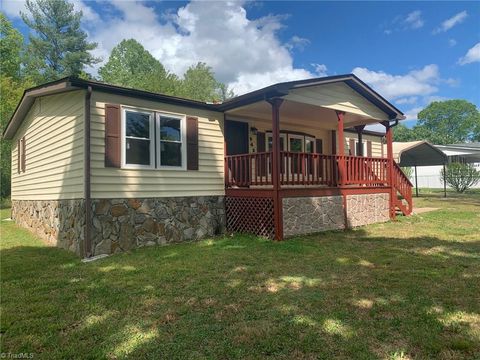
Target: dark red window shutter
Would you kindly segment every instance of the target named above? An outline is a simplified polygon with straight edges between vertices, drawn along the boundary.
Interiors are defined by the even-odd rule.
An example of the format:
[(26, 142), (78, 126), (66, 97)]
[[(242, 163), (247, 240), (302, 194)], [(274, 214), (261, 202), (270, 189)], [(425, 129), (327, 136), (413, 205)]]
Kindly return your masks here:
[(20, 174), (21, 172), (21, 142), (19, 138), (17, 141), (17, 173)]
[[(265, 152), (266, 150), (266, 134), (263, 132), (257, 132), (257, 152)], [(257, 164), (257, 171), (260, 176), (264, 176), (266, 175), (267, 163), (266, 158), (264, 155)]]
[(120, 106), (116, 104), (106, 104), (105, 107), (105, 167), (109, 167), (120, 168), (121, 164), (121, 117)]
[(198, 118), (188, 116), (186, 120), (187, 134), (187, 170), (198, 170), (199, 166), (198, 133)]
[(21, 143), (22, 145), (21, 163), (21, 171), (24, 172), (26, 171), (26, 140), (25, 135), (22, 139)]
[(353, 156), (355, 155), (355, 139), (351, 139), (353, 138), (349, 139), (349, 154)]
[(369, 140), (367, 140), (367, 157), (372, 157), (372, 142)]

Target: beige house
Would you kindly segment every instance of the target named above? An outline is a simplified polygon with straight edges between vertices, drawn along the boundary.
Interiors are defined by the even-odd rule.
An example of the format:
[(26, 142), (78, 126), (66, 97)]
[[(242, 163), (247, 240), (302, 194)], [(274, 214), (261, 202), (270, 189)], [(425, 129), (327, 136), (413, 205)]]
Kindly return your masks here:
[[(233, 99), (221, 104), (211, 104), (73, 78), (62, 79), (26, 91), (4, 133), (4, 138), (12, 140), (12, 216), (18, 224), (31, 229), (51, 244), (68, 249), (86, 257), (144, 246), (197, 239), (230, 231), (246, 231), (281, 239), (285, 236), (342, 228), (386, 220), (395, 215), (396, 209), (410, 214), (409, 185), (381, 145), (404, 115), (352, 74), (332, 77), (278, 84)], [(380, 122), (386, 126), (387, 135), (363, 131), (363, 125)], [(303, 226), (298, 220), (308, 212), (316, 219)], [(252, 219), (252, 212), (261, 210), (266, 219)]]

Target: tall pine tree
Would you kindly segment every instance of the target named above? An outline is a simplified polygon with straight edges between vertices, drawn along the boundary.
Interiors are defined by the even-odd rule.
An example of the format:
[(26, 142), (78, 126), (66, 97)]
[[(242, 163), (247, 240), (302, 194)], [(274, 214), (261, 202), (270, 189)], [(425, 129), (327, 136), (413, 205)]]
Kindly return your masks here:
[(85, 66), (92, 65), (100, 61), (90, 53), (98, 45), (87, 41), (87, 34), (81, 29), (80, 24), (82, 11), (74, 11), (74, 5), (65, 0), (27, 0), (26, 5), (29, 14), (21, 12), (22, 19), (33, 31), (29, 38), (30, 42), (28, 48), (27, 71), (38, 83), (55, 80), (59, 78), (72, 75), (77, 76), (81, 75)]

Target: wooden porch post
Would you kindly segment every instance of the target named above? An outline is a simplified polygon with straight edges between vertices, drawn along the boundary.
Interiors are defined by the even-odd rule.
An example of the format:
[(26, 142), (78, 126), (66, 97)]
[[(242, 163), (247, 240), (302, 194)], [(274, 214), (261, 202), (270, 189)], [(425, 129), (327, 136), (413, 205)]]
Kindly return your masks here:
[(346, 173), (346, 164), (344, 156), (345, 155), (344, 132), (344, 120), (345, 112), (340, 111), (336, 111), (337, 118), (338, 122), (337, 127), (337, 132), (338, 154), (340, 157), (338, 166), (339, 176), (339, 185), (341, 186), (345, 185), (346, 181), (345, 175)]
[(354, 127), (357, 132), (358, 142), (357, 151), (357, 155), (359, 156), (363, 156), (365, 155), (363, 149), (363, 132), (365, 125), (359, 125)]
[(388, 178), (388, 182), (390, 189), (390, 218), (395, 219), (396, 214), (395, 207), (395, 203), (396, 191), (394, 185), (394, 170), (393, 147), (393, 131), (389, 121), (382, 122), (386, 129), (387, 153), (388, 165), (387, 174)]
[(280, 123), (279, 125), (280, 117), (280, 107), (284, 100), (280, 98), (268, 99), (268, 101), (272, 107), (272, 173), (273, 195), (274, 214), (275, 234), (275, 240), (283, 240), (283, 209), (282, 200), (280, 196), (280, 144)]

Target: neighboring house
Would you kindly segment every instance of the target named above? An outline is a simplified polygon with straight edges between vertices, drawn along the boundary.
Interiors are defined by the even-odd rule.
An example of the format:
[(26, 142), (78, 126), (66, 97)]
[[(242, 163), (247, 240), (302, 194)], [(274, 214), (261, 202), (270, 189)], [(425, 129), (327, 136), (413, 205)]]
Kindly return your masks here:
[[(73, 78), (62, 79), (26, 91), (4, 133), (4, 138), (12, 140), (12, 217), (19, 224), (31, 229), (49, 242), (86, 257), (144, 246), (197, 239), (229, 231), (252, 233), (278, 239), (290, 236), (384, 221), (394, 217), (398, 209), (407, 215), (412, 211), (411, 184), (394, 162), (391, 147), (393, 126), (405, 118), (402, 113), (353, 74), (276, 84), (232, 99), (220, 104), (210, 104)], [(386, 128), (385, 140), (388, 146), (382, 158), (382, 135), (361, 130), (366, 124), (382, 123)]]

